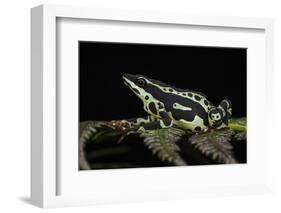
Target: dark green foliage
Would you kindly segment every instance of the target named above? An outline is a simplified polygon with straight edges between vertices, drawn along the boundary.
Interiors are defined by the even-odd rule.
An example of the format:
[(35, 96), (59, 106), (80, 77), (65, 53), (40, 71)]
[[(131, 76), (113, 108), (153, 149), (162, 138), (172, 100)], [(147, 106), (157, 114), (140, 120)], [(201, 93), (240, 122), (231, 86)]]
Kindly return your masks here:
[(223, 129), (219, 130), (215, 130), (208, 132), (200, 134), (196, 134), (190, 137), (189, 139), (190, 143), (194, 145), (197, 149), (201, 151), (202, 154), (208, 156), (214, 160), (220, 163), (237, 163), (237, 161), (234, 156), (233, 151), (232, 152), (233, 147), (230, 142), (235, 133), (232, 129)]
[(151, 150), (153, 154), (155, 154), (163, 161), (167, 161), (175, 164), (176, 165), (187, 165), (187, 164), (182, 158), (179, 153), (180, 149), (177, 145), (176, 143), (181, 137), (185, 135), (185, 132), (179, 129), (173, 128), (170, 128), (166, 129), (162, 129), (150, 131), (145, 132), (140, 135), (143, 139), (144, 144)]
[[(112, 140), (115, 151), (120, 153), (125, 151), (129, 152), (130, 150), (121, 146), (118, 142), (122, 141), (122, 144), (133, 140), (134, 141), (143, 142), (146, 147), (150, 150), (153, 155), (157, 156), (160, 162), (163, 162), (163, 165), (174, 165), (179, 166), (188, 165), (189, 163), (188, 159), (191, 157), (195, 162), (193, 165), (209, 164), (222, 164), (239, 163), (239, 160), (236, 158), (235, 147), (241, 143), (245, 144), (246, 140), (246, 118), (242, 118), (238, 119), (231, 119), (228, 128), (218, 130), (212, 129), (205, 132), (194, 134), (175, 127), (144, 132), (140, 134), (136, 133), (129, 135), (117, 128), (111, 125), (111, 122), (92, 121), (80, 122), (80, 129), (79, 152), (79, 161), (80, 169), (85, 170), (99, 167), (98, 164), (93, 163), (89, 163), (85, 153), (86, 146), (90, 144), (102, 144)], [(113, 151), (108, 150), (104, 150), (101, 152), (96, 152), (96, 150), (90, 150), (87, 155), (90, 159), (92, 155), (96, 157), (101, 154), (108, 153), (113, 153)], [(115, 163), (111, 163), (107, 168), (119, 168), (121, 164)], [(126, 168), (133, 167), (142, 167), (129, 163), (122, 163)], [(96, 165), (93, 168), (92, 164)], [(185, 144), (187, 146), (181, 146)]]

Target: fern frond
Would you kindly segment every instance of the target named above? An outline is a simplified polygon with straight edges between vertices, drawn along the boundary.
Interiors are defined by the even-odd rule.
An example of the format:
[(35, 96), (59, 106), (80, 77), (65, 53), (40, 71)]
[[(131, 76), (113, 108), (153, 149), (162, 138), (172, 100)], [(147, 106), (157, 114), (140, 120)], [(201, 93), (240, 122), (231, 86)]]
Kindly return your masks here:
[(189, 138), (189, 141), (203, 154), (220, 163), (224, 163), (228, 164), (233, 163), (237, 163), (237, 161), (234, 156), (233, 151), (233, 147), (230, 142), (232, 138), (232, 137), (235, 133), (233, 130), (229, 129), (224, 129), (220, 130), (217, 130), (213, 131), (194, 135)]
[(100, 122), (88, 121), (84, 121), (86, 122), (81, 122), (79, 126), (79, 136), (80, 134), (79, 141), (79, 162), (80, 168), (84, 170), (88, 170), (91, 169), (91, 168), (85, 156), (85, 147), (86, 145), (98, 131), (98, 128), (100, 128), (106, 124), (105, 122)]
[(234, 138), (238, 141), (245, 141), (246, 143), (247, 133), (246, 131), (242, 132), (239, 132), (234, 135)]
[(179, 129), (173, 128), (169, 128), (167, 129), (162, 129), (150, 131), (145, 132), (140, 135), (143, 139), (144, 144), (151, 150), (153, 154), (155, 154), (163, 161), (167, 161), (179, 166), (187, 165), (187, 164), (181, 157), (178, 152), (180, 150), (176, 143), (185, 133), (185, 132)]

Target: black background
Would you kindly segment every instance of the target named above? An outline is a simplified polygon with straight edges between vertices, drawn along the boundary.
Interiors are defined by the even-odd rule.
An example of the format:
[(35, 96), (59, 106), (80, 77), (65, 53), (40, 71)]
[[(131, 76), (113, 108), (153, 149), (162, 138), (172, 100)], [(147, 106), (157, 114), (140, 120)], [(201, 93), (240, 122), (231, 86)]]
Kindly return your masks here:
[(201, 92), (208, 96), (208, 99), (216, 105), (225, 98), (231, 100), (233, 107), (233, 117), (237, 117), (246, 116), (246, 49), (238, 48), (227, 48), (163, 45), (138, 44), (118, 43), (92, 42), (79, 41), (79, 95), (80, 121), (89, 120), (108, 120), (123, 119), (142, 116), (146, 114), (143, 109), (142, 102), (123, 84), (122, 77), (123, 73), (139, 74), (146, 75), (147, 77), (159, 80), (179, 88), (186, 88)]

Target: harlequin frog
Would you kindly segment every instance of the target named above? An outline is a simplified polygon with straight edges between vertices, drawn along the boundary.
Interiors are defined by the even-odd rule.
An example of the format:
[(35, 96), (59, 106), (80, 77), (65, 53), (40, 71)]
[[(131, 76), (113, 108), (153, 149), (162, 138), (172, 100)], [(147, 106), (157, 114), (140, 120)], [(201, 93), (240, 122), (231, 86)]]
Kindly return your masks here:
[(131, 131), (135, 131), (142, 132), (147, 130), (151, 130), (163, 128), (168, 128), (174, 125), (180, 128), (197, 132), (206, 130), (210, 128), (214, 128), (219, 129), (227, 126), (232, 113), (231, 103), (229, 100), (225, 99), (216, 107), (210, 102), (204, 94), (187, 89), (182, 89), (176, 88), (160, 81), (151, 79), (141, 75), (123, 74), (124, 83), (143, 101), (144, 110), (150, 115), (148, 117), (136, 119), (132, 121), (134, 125), (131, 129)]

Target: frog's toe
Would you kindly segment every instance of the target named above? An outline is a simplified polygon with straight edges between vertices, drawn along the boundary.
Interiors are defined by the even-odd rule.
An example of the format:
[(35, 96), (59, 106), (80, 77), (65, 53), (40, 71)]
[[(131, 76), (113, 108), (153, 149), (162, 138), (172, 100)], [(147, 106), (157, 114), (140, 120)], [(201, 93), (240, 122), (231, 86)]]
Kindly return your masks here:
[(126, 129), (122, 134), (118, 141), (117, 140), (117, 144), (120, 144), (124, 139), (126, 137), (132, 134), (136, 133), (136, 132)]
[(201, 134), (211, 132), (215, 129), (211, 127), (207, 128), (205, 128), (195, 133), (197, 134)]
[(110, 128), (120, 131), (125, 132), (133, 126), (132, 123), (129, 122), (125, 120), (113, 120), (109, 122), (108, 125)]

